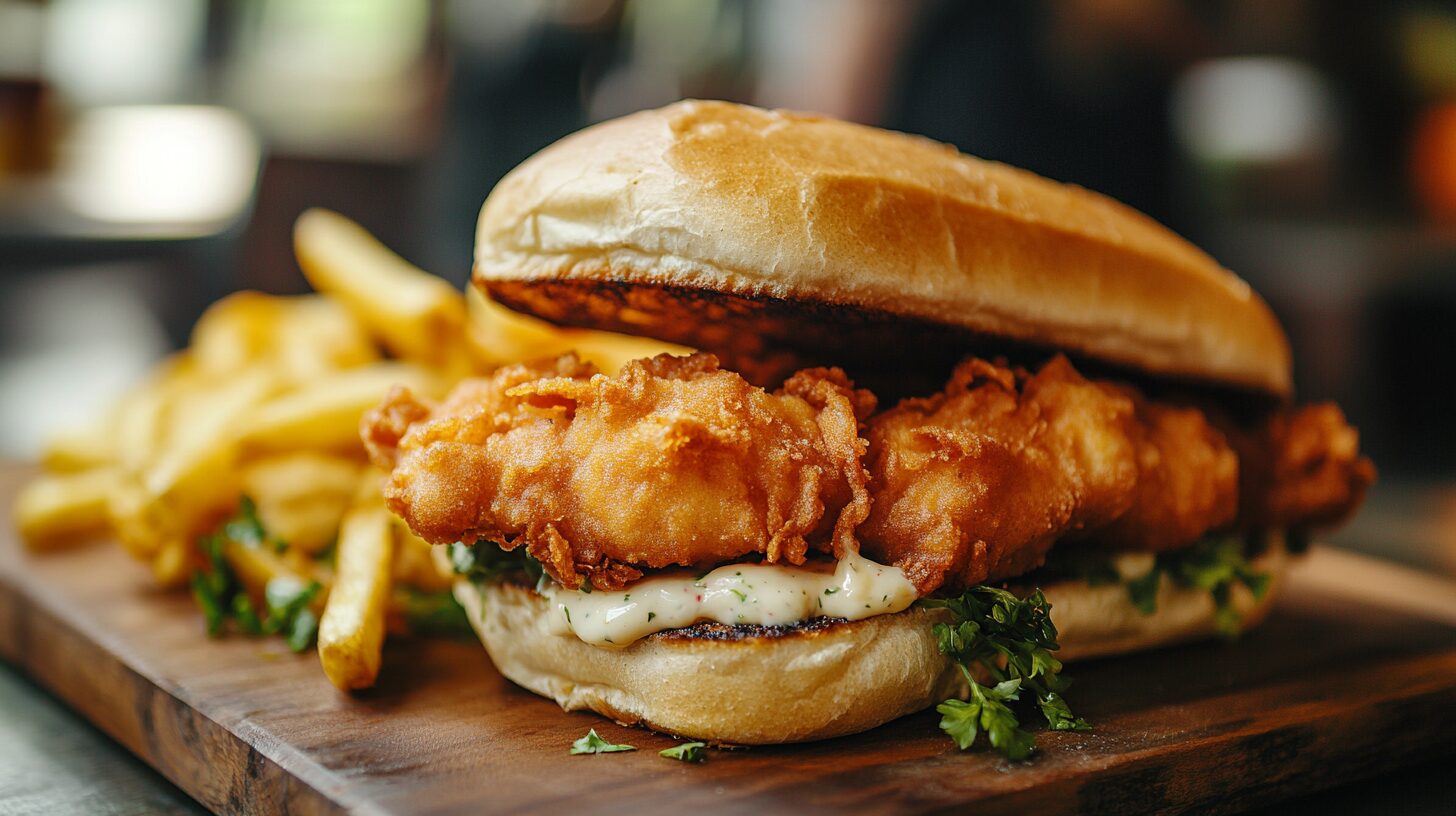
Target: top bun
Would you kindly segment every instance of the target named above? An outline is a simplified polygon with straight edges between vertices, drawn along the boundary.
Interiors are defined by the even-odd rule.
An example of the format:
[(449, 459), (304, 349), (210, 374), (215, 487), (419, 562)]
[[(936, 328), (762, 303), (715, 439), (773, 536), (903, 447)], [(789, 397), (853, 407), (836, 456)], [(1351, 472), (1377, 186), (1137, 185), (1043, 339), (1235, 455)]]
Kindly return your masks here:
[(831, 119), (720, 102), (688, 101), (598, 124), (548, 146), (504, 177), (483, 206), (477, 232), (475, 280), (501, 302), (559, 323), (627, 331), (716, 351), (731, 362), (797, 348), (832, 361), (847, 350), (903, 360), (917, 356), (904, 338), (921, 338), (920, 347), (945, 350), (947, 331), (969, 338), (1003, 339), (1145, 372), (1288, 397), (1291, 387), (1288, 341), (1266, 304), (1239, 278), (1154, 220), (1099, 194), (959, 153), (947, 144)]

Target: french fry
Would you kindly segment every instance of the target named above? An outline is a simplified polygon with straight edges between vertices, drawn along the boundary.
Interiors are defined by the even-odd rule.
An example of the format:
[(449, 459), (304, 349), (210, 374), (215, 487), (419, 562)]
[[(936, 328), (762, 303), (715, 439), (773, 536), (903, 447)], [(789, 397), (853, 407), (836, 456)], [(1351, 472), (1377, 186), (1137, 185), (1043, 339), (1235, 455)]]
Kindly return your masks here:
[(335, 580), (319, 626), (318, 647), (324, 672), (335, 686), (345, 691), (371, 687), (377, 677), (382, 657), (386, 610), (390, 595), (391, 560), (393, 553), (392, 518), (379, 495), (379, 473), (370, 471), (342, 525), (338, 542)]
[(353, 368), (377, 362), (380, 356), (365, 327), (350, 311), (337, 301), (318, 295), (287, 298), (279, 317), (272, 355), (294, 382), (306, 383), (331, 371)]
[(108, 528), (110, 521), (108, 506), (110, 496), (120, 482), (121, 473), (113, 468), (98, 468), (69, 474), (43, 475), (27, 483), (17, 497), (13, 510), (13, 517), (24, 540), (31, 548), (44, 549), (102, 533)]
[(254, 599), (264, 599), (268, 582), (279, 577), (293, 578), (306, 583), (308, 576), (294, 569), (281, 554), (265, 547), (246, 545), (230, 540), (223, 545), (223, 555), (241, 584)]
[(353, 450), (359, 447), (358, 429), (361, 416), (383, 398), (394, 385), (404, 385), (419, 393), (438, 396), (443, 384), (431, 373), (412, 365), (400, 363), (381, 363), (371, 366), (342, 372), (318, 378), (314, 382), (264, 404), (241, 424), (238, 431), (241, 444), (251, 454), (304, 449), (325, 450)]
[(151, 561), (162, 544), (164, 522), (147, 516), (150, 498), (137, 474), (124, 474), (109, 495), (107, 507), (110, 525), (119, 542), (128, 553), (138, 560)]
[(317, 295), (282, 297), (244, 290), (229, 296), (210, 306), (197, 323), (192, 333), (190, 353), (199, 371), (208, 376), (226, 375), (256, 362), (270, 361), (294, 382), (302, 382), (327, 371), (353, 367), (377, 360), (379, 356), (363, 326), (339, 303)]
[(440, 571), (432, 554), (435, 547), (417, 536), (401, 521), (397, 518), (392, 521), (396, 547), (393, 568), (394, 583), (408, 585), (427, 592), (449, 590), (453, 583), (454, 573)]
[(196, 376), (189, 357), (184, 353), (166, 360), (139, 386), (122, 398), (114, 413), (115, 441), (115, 460), (123, 469), (134, 472), (140, 471), (153, 461), (164, 447), (168, 433), (167, 418), (173, 403), (178, 395), (193, 385)]
[(46, 471), (53, 473), (72, 473), (102, 468), (114, 463), (117, 456), (117, 431), (113, 417), (109, 416), (102, 420), (54, 434), (46, 441), (42, 453), (42, 464)]
[(191, 548), (188, 539), (171, 538), (161, 544), (152, 563), (153, 576), (158, 586), (165, 588), (179, 587), (186, 583), (191, 573), (192, 565), (189, 555)]
[(305, 275), (316, 290), (337, 299), (363, 322), (395, 356), (418, 362), (457, 378), (469, 369), (463, 342), (466, 310), (461, 294), (445, 281), (418, 269), (393, 252), (353, 221), (329, 210), (311, 209), (300, 215), (294, 230), (295, 254)]
[(254, 500), (258, 514), (266, 529), (294, 549), (309, 553), (319, 552), (335, 539), (343, 515), (348, 507), (360, 479), (361, 464), (353, 459), (307, 451), (301, 451), (262, 459), (244, 467), (242, 473), (242, 491)]
[(170, 560), (153, 566), (159, 577), (173, 574), (169, 568), (180, 565), (175, 554), (167, 549), (185, 546), (235, 505), (240, 489), (238, 446), (232, 428), (281, 385), (278, 373), (256, 365), (214, 383), (194, 376), (171, 383), (169, 388), (158, 390), (164, 395), (163, 408), (147, 415), (162, 417), (166, 430), (157, 444), (160, 451), (137, 451), (149, 461), (134, 469), (124, 469), (124, 475), (110, 496), (109, 511), (113, 528), (127, 550), (141, 559), (165, 558)]
[[(238, 453), (233, 431), (283, 386), (282, 377), (275, 371), (263, 366), (255, 366), (216, 382), (198, 381), (193, 389), (176, 399), (168, 414), (168, 432), (165, 449), (144, 472), (143, 484), (152, 495), (182, 502), (201, 497), (209, 498), (236, 492), (237, 477), (233, 467)], [(218, 479), (228, 483), (227, 490), (215, 485)]]
[(241, 291), (225, 297), (209, 306), (197, 321), (191, 334), (189, 351), (199, 370), (205, 374), (214, 376), (228, 374), (267, 355), (273, 347), (272, 335), (277, 322), (283, 299), (252, 291)]

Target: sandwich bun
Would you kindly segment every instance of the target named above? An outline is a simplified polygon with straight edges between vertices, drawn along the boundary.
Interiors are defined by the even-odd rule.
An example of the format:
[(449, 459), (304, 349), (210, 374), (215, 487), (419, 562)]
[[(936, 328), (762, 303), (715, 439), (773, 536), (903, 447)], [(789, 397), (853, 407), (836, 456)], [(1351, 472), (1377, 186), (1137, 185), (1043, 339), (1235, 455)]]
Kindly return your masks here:
[[(931, 627), (945, 611), (916, 608), (853, 622), (823, 620), (785, 629), (705, 624), (651, 635), (619, 650), (591, 645), (571, 635), (554, 634), (546, 621), (551, 609), (545, 598), (527, 587), (500, 581), (479, 585), (460, 580), (453, 589), (496, 667), (507, 679), (556, 702), (566, 711), (591, 710), (621, 723), (716, 743), (751, 745), (809, 741), (857, 733), (968, 692), (958, 670), (938, 651)], [(1210, 636), (1216, 632), (1213, 601), (1206, 591), (1180, 587), (1165, 579), (1160, 587), (1157, 613), (1145, 616), (1129, 602), (1125, 585), (1090, 586), (1084, 582), (1058, 582), (1043, 587), (1060, 634), (1058, 658), (1067, 661), (1131, 652)], [(1258, 602), (1240, 585), (1232, 598), (1245, 629), (1264, 618), (1281, 583), (1289, 557), (1277, 542), (1252, 561), (1254, 568), (1272, 575), (1270, 590)]]
[(595, 125), (549, 146), (509, 173), (488, 196), (478, 222), (474, 281), (504, 304), (560, 324), (608, 329), (675, 342), (718, 353), (730, 368), (760, 364), (786, 350), (819, 364), (896, 368), (947, 348), (963, 354), (989, 338), (1153, 374), (1287, 398), (1291, 389), (1288, 341), (1267, 306), (1241, 279), (1155, 221), (1102, 195), (969, 156), (930, 140), (819, 117), (718, 102), (688, 101)]

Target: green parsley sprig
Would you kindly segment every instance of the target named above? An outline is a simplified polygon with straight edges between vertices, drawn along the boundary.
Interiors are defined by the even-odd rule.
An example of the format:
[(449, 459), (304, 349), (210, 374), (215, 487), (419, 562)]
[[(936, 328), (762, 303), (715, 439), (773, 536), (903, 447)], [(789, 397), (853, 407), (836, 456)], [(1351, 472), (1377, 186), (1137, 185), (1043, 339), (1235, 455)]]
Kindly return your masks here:
[(546, 578), (544, 570), (540, 562), (528, 555), (522, 546), (507, 552), (493, 542), (481, 540), (472, 545), (456, 542), (448, 545), (448, 556), (453, 571), (475, 583), (482, 584), (513, 574), (523, 573), (539, 587)]
[(265, 586), (263, 610), (257, 609), (226, 559), (224, 550), (230, 541), (246, 547), (280, 546), (281, 542), (269, 536), (258, 518), (253, 503), (245, 497), (241, 503), (239, 514), (222, 525), (219, 532), (204, 537), (198, 542), (207, 566), (194, 572), (191, 579), (192, 594), (204, 616), (209, 637), (219, 637), (231, 627), (244, 634), (256, 636), (282, 634), (291, 650), (301, 653), (313, 643), (317, 632), (318, 620), (310, 605), (321, 589), (319, 582), (278, 575)]
[(706, 745), (702, 742), (686, 742), (660, 751), (659, 756), (688, 763), (697, 763), (705, 761), (707, 757), (705, 749)]
[(635, 746), (623, 744), (614, 744), (600, 737), (592, 728), (588, 734), (575, 741), (570, 750), (570, 755), (611, 753), (637, 750)]
[[(945, 609), (954, 617), (952, 623), (935, 623), (933, 630), (940, 652), (955, 661), (971, 689), (969, 701), (949, 699), (936, 708), (944, 716), (940, 724), (962, 750), (969, 748), (983, 731), (991, 745), (1011, 760), (1022, 760), (1035, 749), (1035, 738), (1021, 726), (1009, 703), (1020, 700), (1023, 689), (1032, 695), (1050, 730), (1090, 730), (1090, 724), (1073, 714), (1062, 695), (1070, 682), (1059, 675), (1063, 664), (1051, 654), (1058, 649), (1057, 632), (1050, 615), (1051, 607), (1039, 589), (1025, 600), (1004, 589), (977, 586), (954, 598), (920, 600), (921, 607)], [(979, 664), (996, 682), (989, 688), (978, 683), (970, 669)]]
[(1165, 575), (1179, 586), (1209, 591), (1215, 605), (1215, 625), (1221, 635), (1234, 638), (1240, 631), (1241, 617), (1233, 602), (1233, 588), (1240, 583), (1248, 588), (1256, 600), (1261, 600), (1270, 588), (1271, 578), (1268, 573), (1256, 571), (1246, 557), (1244, 543), (1236, 536), (1206, 538), (1191, 547), (1158, 554), (1151, 570), (1142, 576), (1130, 580), (1127, 585), (1130, 600), (1143, 614), (1153, 614), (1157, 608), (1157, 598), (1162, 579)]
[(474, 633), (465, 611), (450, 591), (430, 592), (407, 586), (399, 585), (393, 589), (393, 601), (412, 634), (453, 637), (471, 637)]
[(275, 552), (281, 552), (287, 548), (286, 542), (268, 534), (258, 514), (255, 502), (249, 496), (243, 495), (240, 500), (239, 513), (223, 525), (223, 534), (234, 541), (249, 547), (266, 547)]

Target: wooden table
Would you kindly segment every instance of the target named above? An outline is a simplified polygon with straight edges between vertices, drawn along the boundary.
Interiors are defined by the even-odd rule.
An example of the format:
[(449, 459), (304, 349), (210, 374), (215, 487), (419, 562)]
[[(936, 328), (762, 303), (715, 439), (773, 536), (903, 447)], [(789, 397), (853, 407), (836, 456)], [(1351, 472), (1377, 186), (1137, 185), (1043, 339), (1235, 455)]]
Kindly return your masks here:
[[(206, 640), (189, 598), (152, 589), (145, 572), (115, 547), (99, 546), (36, 556), (19, 550), (0, 509), (0, 654), (204, 805), (226, 812), (482, 813), (491, 811), (598, 813), (792, 812), (835, 806), (866, 814), (956, 810), (973, 803), (977, 813), (1028, 813), (1243, 810), (1452, 753), (1456, 721), (1456, 584), (1321, 547), (1299, 567), (1270, 622), (1238, 644), (1208, 643), (1072, 666), (1073, 702), (1098, 728), (1089, 734), (1039, 734), (1040, 755), (1016, 765), (982, 751), (960, 752), (936, 729), (934, 713), (917, 714), (862, 735), (810, 745), (714, 752), (705, 765), (682, 765), (655, 755), (672, 741), (584, 714), (569, 714), (501, 679), (475, 643), (441, 641), (391, 642), (379, 687), (356, 698), (338, 694), (323, 678), (314, 655), (293, 656), (274, 640)], [(568, 745), (593, 726), (607, 739), (639, 746), (635, 753), (572, 757)], [(21, 472), (0, 471), (0, 507), (7, 508)]]

